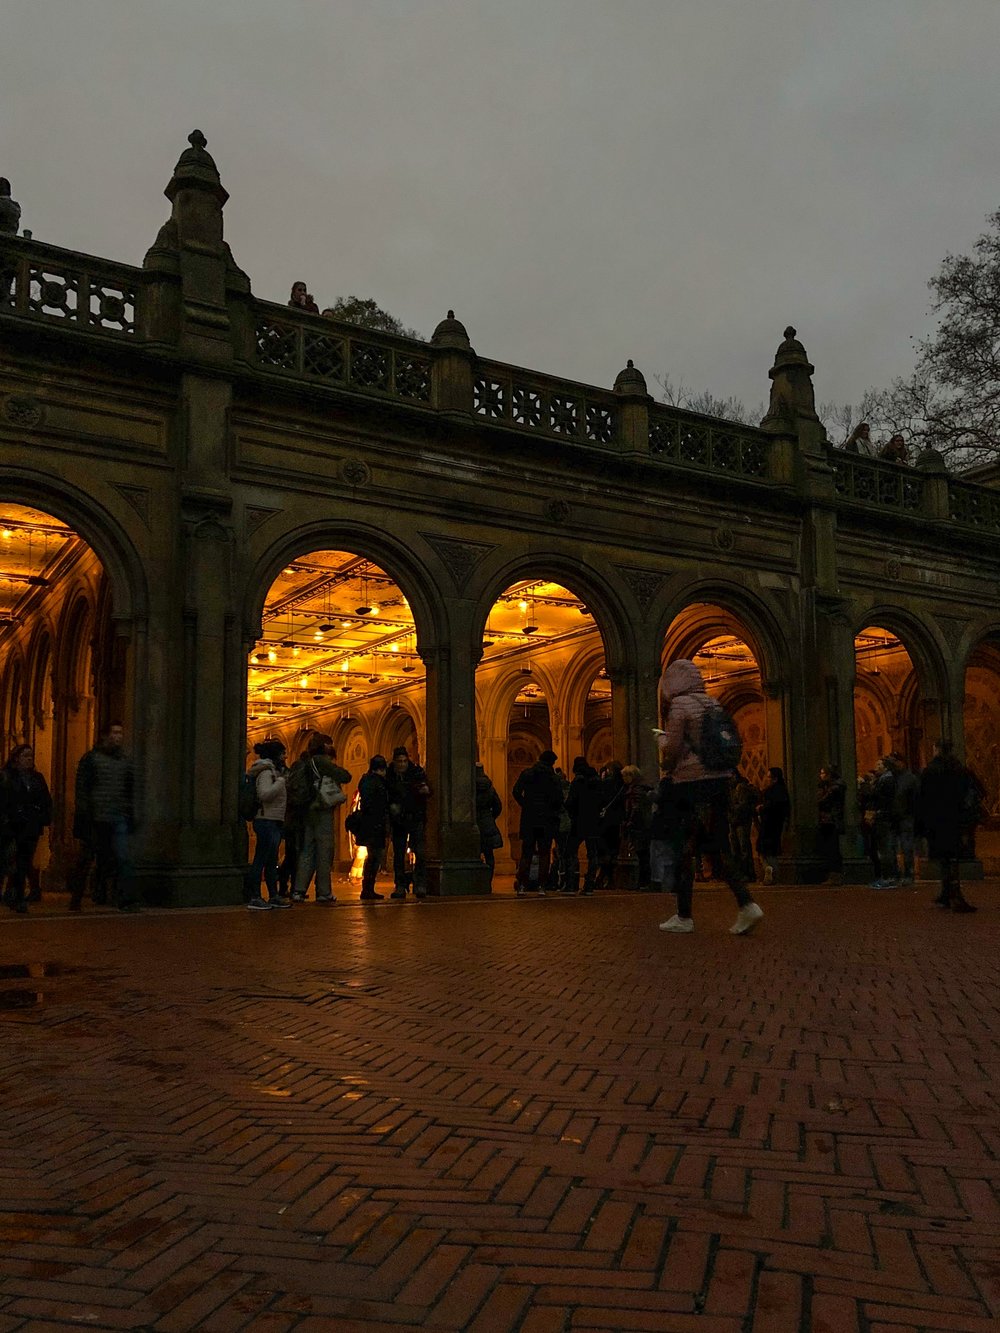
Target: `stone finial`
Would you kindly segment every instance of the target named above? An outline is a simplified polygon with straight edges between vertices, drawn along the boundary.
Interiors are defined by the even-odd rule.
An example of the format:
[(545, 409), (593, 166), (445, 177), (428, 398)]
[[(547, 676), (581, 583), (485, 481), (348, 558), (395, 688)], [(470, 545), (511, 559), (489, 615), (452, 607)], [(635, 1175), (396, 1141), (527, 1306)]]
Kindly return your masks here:
[(773, 365), (768, 373), (772, 383), (769, 406), (761, 425), (772, 430), (793, 429), (797, 420), (801, 417), (813, 422), (818, 422), (812, 380), (814, 367), (809, 361), (804, 346), (796, 337), (796, 329), (790, 325), (784, 330), (783, 340), (776, 352)]
[(930, 475), (947, 475), (948, 471), (944, 456), (932, 446), (928, 445), (922, 451), (915, 460), (914, 467)]
[(11, 198), (11, 187), (9, 181), (5, 178), (0, 177), (0, 233), (11, 235), (17, 235), (21, 214), (21, 209), (19, 204)]
[(430, 341), (432, 345), (444, 348), (449, 348), (467, 351), (471, 351), (471, 345), (466, 328), (455, 316), (454, 310), (448, 310), (446, 318), (439, 323), (434, 330)]
[(647, 385), (643, 375), (635, 366), (632, 359), (628, 359), (626, 367), (616, 377), (613, 388), (615, 394), (621, 396), (647, 396)]
[(196, 128), (187, 138), (191, 146), (182, 153), (175, 167), (173, 175), (164, 192), (171, 203), (182, 189), (194, 189), (210, 193), (216, 198), (222, 207), (230, 197), (222, 185), (215, 161), (207, 151), (207, 139), (201, 131)]

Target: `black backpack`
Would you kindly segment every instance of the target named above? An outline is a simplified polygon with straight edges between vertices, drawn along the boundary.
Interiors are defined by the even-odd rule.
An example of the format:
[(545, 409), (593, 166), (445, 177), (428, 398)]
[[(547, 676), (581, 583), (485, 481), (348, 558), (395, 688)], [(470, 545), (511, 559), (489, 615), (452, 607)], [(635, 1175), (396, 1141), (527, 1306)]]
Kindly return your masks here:
[(257, 790), (256, 774), (249, 771), (243, 775), (240, 786), (238, 801), (238, 813), (240, 818), (251, 823), (257, 816), (260, 809), (260, 802)]
[(703, 712), (698, 745), (695, 750), (708, 772), (721, 773), (737, 769), (743, 754), (742, 741), (732, 717), (721, 705), (713, 703)]

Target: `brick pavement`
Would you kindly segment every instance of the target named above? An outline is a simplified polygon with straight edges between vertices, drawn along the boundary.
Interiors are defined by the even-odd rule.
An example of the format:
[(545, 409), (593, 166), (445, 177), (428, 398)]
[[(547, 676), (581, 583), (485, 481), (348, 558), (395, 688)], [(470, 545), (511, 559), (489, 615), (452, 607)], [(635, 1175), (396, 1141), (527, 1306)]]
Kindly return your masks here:
[(6, 1129), (0, 1163), (0, 1330), (337, 1330), (660, 1330), (696, 1333), (984, 1333), (1000, 1325), (1000, 1128), (997, 1111), (1000, 893), (977, 885), (978, 917), (954, 918), (929, 907), (930, 888), (878, 895), (861, 889), (761, 891), (768, 918), (753, 937), (730, 937), (731, 904), (720, 890), (700, 893), (696, 934), (675, 938), (656, 931), (665, 900), (643, 896), (405, 904), (254, 914), (239, 910), (3, 920), (0, 939), (0, 1069)]

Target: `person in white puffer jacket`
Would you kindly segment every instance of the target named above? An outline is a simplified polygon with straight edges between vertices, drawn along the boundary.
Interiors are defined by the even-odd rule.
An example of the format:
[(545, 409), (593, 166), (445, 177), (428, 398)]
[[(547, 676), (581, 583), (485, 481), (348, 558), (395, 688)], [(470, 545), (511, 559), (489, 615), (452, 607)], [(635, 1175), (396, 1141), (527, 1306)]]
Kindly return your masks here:
[[(246, 887), (247, 905), (252, 911), (291, 907), (290, 901), (278, 897), (277, 862), (282, 836), (287, 803), (285, 771), (285, 746), (279, 740), (262, 741), (253, 747), (258, 757), (249, 770), (255, 778), (259, 809), (253, 821), (256, 843), (254, 859), (248, 869)], [(268, 898), (264, 899), (260, 892), (262, 874), (267, 887)]]
[(707, 767), (699, 751), (705, 712), (720, 705), (706, 693), (700, 671), (691, 660), (677, 659), (664, 670), (659, 687), (664, 727), (657, 735), (661, 771), (672, 779), (671, 797), (679, 823), (682, 841), (676, 876), (677, 914), (661, 924), (660, 929), (673, 934), (693, 932), (692, 903), (696, 857), (706, 852), (712, 861), (713, 873), (728, 884), (740, 909), (730, 933), (748, 934), (764, 915), (748, 890), (731, 850), (729, 819), (730, 788), (733, 771), (715, 771)]

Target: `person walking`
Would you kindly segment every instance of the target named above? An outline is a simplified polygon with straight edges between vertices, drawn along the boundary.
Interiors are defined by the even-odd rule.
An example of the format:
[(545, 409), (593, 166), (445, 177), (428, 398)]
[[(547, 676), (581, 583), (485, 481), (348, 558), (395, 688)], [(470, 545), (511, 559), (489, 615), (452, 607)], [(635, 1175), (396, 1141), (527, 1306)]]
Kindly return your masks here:
[(383, 756), (378, 754), (371, 757), (368, 769), (359, 782), (357, 810), (348, 818), (354, 821), (351, 829), (357, 844), (365, 846), (366, 855), (362, 873), (361, 902), (374, 902), (382, 900), (384, 895), (376, 891), (376, 879), (385, 856), (390, 801), (387, 780), (387, 762)]
[(840, 838), (844, 831), (845, 815), (846, 785), (842, 779), (838, 767), (831, 764), (820, 768), (817, 802), (818, 825), (817, 850), (823, 865), (825, 881), (842, 883), (843, 863)]
[(706, 692), (700, 671), (692, 661), (680, 658), (666, 667), (659, 684), (661, 705), (666, 717), (664, 729), (657, 733), (661, 770), (673, 779), (672, 798), (676, 808), (683, 842), (677, 872), (677, 913), (659, 926), (669, 933), (693, 932), (692, 904), (696, 854), (703, 849), (710, 856), (714, 872), (728, 884), (739, 909), (730, 933), (747, 935), (763, 918), (763, 911), (754, 900), (732, 856), (729, 822), (729, 788), (739, 753), (738, 737), (734, 738), (731, 719)]
[(581, 755), (573, 760), (572, 771), (573, 775), (566, 800), (566, 813), (570, 823), (570, 831), (567, 837), (565, 852), (565, 870), (562, 891), (568, 895), (576, 895), (580, 889), (580, 873), (579, 852), (582, 845), (585, 849), (587, 865), (583, 886), (583, 896), (592, 896), (597, 870), (598, 847), (597, 830), (601, 805), (601, 784), (597, 772)]
[(426, 836), (427, 806), (432, 790), (424, 768), (411, 760), (405, 745), (394, 749), (392, 764), (387, 773), (390, 821), (392, 830), (394, 889), (390, 897), (398, 901), (406, 898), (408, 889), (407, 848), (413, 854), (413, 892), (417, 899), (426, 899)]
[[(0, 799), (0, 808), (5, 811), (0, 820), (6, 826), (10, 869), (3, 898), (4, 904), (19, 915), (27, 912), (26, 886), (32, 877), (35, 853), (42, 831), (51, 824), (53, 810), (51, 797), (45, 778), (34, 766), (34, 752), (31, 746), (22, 743), (12, 751), (0, 776), (3, 795)], [(0, 853), (0, 876), (4, 862)]]
[(119, 722), (112, 722), (102, 730), (98, 744), (83, 756), (77, 767), (73, 835), (81, 844), (80, 854), (69, 876), (70, 911), (80, 912), (88, 875), (96, 862), (93, 900), (101, 905), (109, 900), (122, 912), (138, 912), (140, 908), (135, 888), (129, 841), (136, 827), (136, 786), (134, 766), (124, 747), (125, 727)]
[(757, 851), (764, 866), (764, 883), (773, 884), (777, 859), (781, 854), (784, 828), (791, 814), (790, 798), (781, 767), (771, 767), (765, 780), (758, 809), (758, 828)]
[[(257, 758), (248, 770), (254, 779), (259, 809), (252, 822), (256, 841), (254, 858), (247, 871), (245, 893), (249, 910), (263, 910), (291, 907), (291, 902), (278, 896), (278, 857), (287, 805), (286, 772), (284, 762), (286, 751), (283, 742), (271, 738), (253, 746)], [(264, 898), (260, 891), (262, 875), (269, 897)]]
[(515, 893), (519, 895), (527, 891), (529, 884), (532, 858), (538, 856), (538, 896), (544, 896), (550, 865), (552, 842), (558, 831), (560, 812), (562, 808), (562, 789), (554, 768), (557, 756), (551, 749), (542, 752), (536, 764), (522, 771), (513, 788), (512, 795), (521, 808), (520, 831), (521, 851), (514, 882)]
[(497, 820), (503, 809), (502, 802), (490, 778), (486, 773), (482, 764), (477, 762), (475, 770), (475, 805), (476, 821), (480, 837), (480, 854), (487, 869), (491, 889), (495, 870), (495, 851), (504, 844)]
[(934, 903), (957, 914), (970, 914), (978, 909), (964, 898), (960, 880), (960, 857), (968, 829), (981, 821), (981, 800), (979, 786), (971, 773), (955, 756), (952, 743), (943, 739), (935, 744), (935, 756), (920, 775), (916, 811), (916, 827), (927, 840), (929, 855), (940, 863), (941, 889)]
[(296, 827), (298, 850), (292, 902), (305, 902), (310, 882), (315, 874), (315, 894), (317, 905), (334, 905), (337, 900), (332, 890), (332, 870), (335, 854), (334, 812), (345, 801), (344, 786), (351, 781), (351, 773), (337, 764), (332, 736), (314, 731), (308, 742), (306, 751), (289, 772), (287, 780), (288, 807), (285, 820)]

